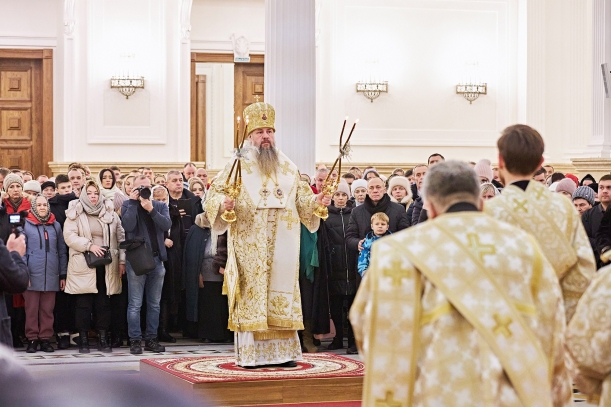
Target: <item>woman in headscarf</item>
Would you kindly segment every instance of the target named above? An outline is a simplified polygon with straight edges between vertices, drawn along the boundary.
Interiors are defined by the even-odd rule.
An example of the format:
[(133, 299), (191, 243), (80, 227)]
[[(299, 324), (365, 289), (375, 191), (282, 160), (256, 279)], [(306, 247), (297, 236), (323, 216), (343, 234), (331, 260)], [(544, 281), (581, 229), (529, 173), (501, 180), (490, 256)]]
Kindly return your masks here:
[[(79, 332), (80, 340), (79, 353), (89, 353), (88, 333), (90, 326), (92, 310), (95, 306), (96, 318), (96, 327), (99, 336), (98, 351), (111, 352), (111, 347), (107, 335), (111, 320), (110, 296), (122, 293), (121, 277), (125, 272), (125, 253), (119, 250), (119, 243), (125, 241), (125, 233), (118, 216), (114, 211), (113, 203), (101, 195), (100, 188), (95, 181), (87, 181), (78, 200), (72, 201), (66, 213), (67, 217), (64, 227), (64, 239), (70, 249), (65, 292), (71, 294), (75, 294), (76, 308), (76, 327)], [(83, 253), (89, 251), (100, 257), (104, 255), (110, 249), (112, 263), (92, 269), (88, 267)]]
[(24, 226), (24, 233), (26, 240), (26, 252), (24, 259), (28, 266), (29, 282), (28, 289), (23, 294), (25, 301), (26, 327), (25, 331), (28, 342), (26, 353), (35, 353), (40, 342), (40, 349), (45, 352), (53, 352), (54, 349), (49, 340), (53, 334), (54, 312), (56, 292), (60, 290), (60, 277), (62, 287), (65, 282), (64, 278), (66, 273), (67, 261), (67, 252), (60, 226), (51, 212), (47, 198), (42, 195), (37, 195), (31, 199), (31, 209)]

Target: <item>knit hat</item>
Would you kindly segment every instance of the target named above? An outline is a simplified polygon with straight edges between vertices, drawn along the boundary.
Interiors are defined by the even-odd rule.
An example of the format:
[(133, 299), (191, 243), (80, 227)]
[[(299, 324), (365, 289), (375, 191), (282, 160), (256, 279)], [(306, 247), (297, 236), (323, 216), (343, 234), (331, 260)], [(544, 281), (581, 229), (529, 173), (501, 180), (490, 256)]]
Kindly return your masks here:
[(475, 165), (474, 170), (478, 177), (483, 177), (487, 179), (489, 183), (490, 182), (492, 181), (494, 176), (493, 173), (491, 166), (491, 162), (490, 161), (486, 159), (482, 159)]
[(56, 185), (55, 182), (51, 181), (45, 181), (45, 182), (41, 184), (41, 191), (45, 191), (43, 190), (49, 187), (53, 187), (53, 189), (56, 189)]
[(389, 193), (392, 191), (393, 187), (397, 186), (401, 186), (402, 187), (409, 193), (410, 191), (410, 187), (409, 182), (407, 178), (403, 176), (396, 176), (390, 179), (388, 189)]
[(579, 183), (579, 179), (574, 175), (566, 172), (565, 177), (570, 179), (573, 180), (576, 186), (576, 187), (580, 185)]
[(560, 192), (567, 192), (572, 196), (576, 189), (577, 188), (575, 183), (572, 179), (568, 178), (563, 178), (565, 179), (560, 180), (556, 186), (555, 192), (559, 193)]
[(367, 181), (363, 179), (357, 179), (352, 183), (351, 188), (352, 196), (354, 196), (354, 193), (357, 188), (361, 187), (367, 189)]
[(590, 203), (590, 205), (594, 205), (595, 199), (595, 197), (594, 190), (588, 186), (581, 186), (576, 189), (572, 195), (572, 200), (578, 199), (583, 199)]
[(41, 192), (41, 186), (39, 182), (34, 180), (30, 180), (32, 181), (27, 181), (23, 186), (23, 190), (24, 192), (31, 191), (35, 192), (38, 194), (42, 193)]
[(8, 191), (9, 186), (14, 183), (18, 183), (22, 188), (24, 186), (23, 179), (16, 174), (12, 173), (9, 173), (4, 179), (3, 183), (3, 187), (4, 191)]
[(342, 179), (339, 183), (337, 189), (335, 193), (341, 192), (345, 193), (349, 198), (350, 196), (350, 187), (345, 180)]

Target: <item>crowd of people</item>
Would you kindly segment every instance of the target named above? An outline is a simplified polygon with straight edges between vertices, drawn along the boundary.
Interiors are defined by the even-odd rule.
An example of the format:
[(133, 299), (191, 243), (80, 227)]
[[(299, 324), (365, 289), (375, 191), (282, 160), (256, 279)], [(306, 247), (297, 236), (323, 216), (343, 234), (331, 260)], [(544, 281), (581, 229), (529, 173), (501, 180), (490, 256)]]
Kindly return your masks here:
[[(13, 319), (13, 347), (27, 346), (27, 352), (53, 351), (52, 336), (60, 349), (78, 346), (80, 352), (89, 352), (89, 329), (96, 328), (98, 350), (105, 352), (123, 345), (125, 340), (137, 340), (131, 351), (138, 353), (142, 351), (137, 341), (144, 339), (148, 351), (163, 351), (159, 342), (176, 342), (169, 332), (182, 332), (184, 337), (197, 338), (205, 342), (233, 342), (233, 336), (227, 328), (228, 311), (226, 298), (222, 294), (223, 272), (227, 258), (227, 236), (212, 234), (209, 222), (202, 214), (204, 199), (211, 186), (206, 169), (187, 162), (181, 170), (156, 175), (148, 166), (124, 173), (115, 165), (93, 174), (86, 165), (72, 163), (67, 173), (51, 177), (40, 175), (36, 178), (28, 171), (0, 168), (0, 183), (3, 193), (0, 215), (0, 239), (7, 240), (11, 231), (7, 214), (22, 214), (27, 246), (25, 258), (30, 274), (28, 291), (10, 298), (9, 305)], [(361, 279), (368, 267), (371, 246), (375, 240), (425, 221), (428, 213), (423, 208), (421, 192), (427, 170), (446, 159), (436, 152), (425, 163), (406, 170), (398, 168), (386, 177), (373, 167), (351, 167), (341, 178), (329, 209), (329, 218), (324, 221), (327, 246), (319, 248), (330, 261), (325, 276), (329, 296), (328, 307), (337, 332), (328, 349), (344, 348), (344, 336), (348, 338), (347, 353), (358, 353), (347, 316)], [(611, 175), (603, 175), (598, 182), (589, 174), (578, 180), (575, 175), (559, 173), (547, 164), (535, 173), (533, 180), (570, 199), (580, 214), (599, 268), (603, 265), (599, 255), (611, 247), (611, 215), (603, 216), (611, 200)], [(149, 242), (157, 262), (156, 269), (141, 277), (126, 269), (125, 250), (120, 249), (121, 242), (140, 236)], [(504, 185), (488, 159), (469, 163), (479, 177), (482, 201), (500, 195)], [(313, 183), (306, 173), (300, 177), (317, 194), (325, 182), (336, 180), (339, 175), (322, 164), (315, 170)], [(108, 252), (112, 262), (90, 269), (83, 254), (88, 252), (102, 257)], [(316, 351), (320, 343), (307, 328), (305, 342), (308, 351)], [(151, 200), (145, 205), (138, 204), (142, 187), (151, 189)], [(139, 321), (141, 312), (146, 314), (146, 322)], [(146, 298), (146, 310), (140, 311)]]

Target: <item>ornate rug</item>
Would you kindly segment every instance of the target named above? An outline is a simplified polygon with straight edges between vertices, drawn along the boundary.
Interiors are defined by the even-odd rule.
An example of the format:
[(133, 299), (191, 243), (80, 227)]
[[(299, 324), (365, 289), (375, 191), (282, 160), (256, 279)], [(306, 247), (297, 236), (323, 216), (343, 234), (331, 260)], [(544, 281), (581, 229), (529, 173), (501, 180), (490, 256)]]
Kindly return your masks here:
[(364, 364), (358, 361), (330, 353), (303, 354), (303, 360), (297, 362), (297, 368), (268, 368), (246, 369), (235, 365), (235, 358), (231, 356), (218, 356), (196, 357), (142, 359), (141, 362), (155, 367), (189, 382), (193, 384), (204, 383), (269, 380), (282, 380), (316, 378), (362, 377), (364, 373)]

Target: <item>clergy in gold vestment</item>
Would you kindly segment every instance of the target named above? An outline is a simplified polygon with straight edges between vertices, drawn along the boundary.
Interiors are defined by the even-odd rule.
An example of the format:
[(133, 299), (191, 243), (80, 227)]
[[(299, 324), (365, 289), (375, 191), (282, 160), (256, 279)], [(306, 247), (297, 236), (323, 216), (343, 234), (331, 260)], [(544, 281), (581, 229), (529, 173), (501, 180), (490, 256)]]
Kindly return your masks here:
[(566, 342), (576, 369), (576, 384), (578, 389), (589, 396), (589, 401), (597, 404), (602, 407), (611, 406), (611, 265), (599, 270), (597, 275), (579, 302), (575, 314), (568, 327), (566, 334)]
[[(238, 365), (251, 367), (274, 364), (294, 365), (294, 360), (301, 360), (301, 349), (297, 331), (303, 329), (301, 302), (298, 280), (299, 268), (300, 224), (304, 224), (310, 232), (316, 232), (321, 220), (313, 214), (319, 204), (329, 205), (330, 197), (314, 196), (308, 185), (301, 182), (298, 170), (294, 163), (275, 147), (274, 110), (270, 104), (260, 102), (247, 106), (243, 115), (249, 119), (247, 130), (249, 141), (245, 150), (240, 152), (243, 186), (235, 201), (220, 192), (229, 174), (232, 162), (222, 171), (208, 193), (205, 204), (206, 212), (212, 226), (213, 233), (221, 234), (228, 229), (228, 258), (225, 270), (224, 293), (228, 295), (229, 311), (229, 328), (236, 333), (235, 346)], [(230, 225), (221, 218), (223, 211), (235, 209), (237, 220)]]
[(505, 187), (500, 195), (486, 202), (484, 211), (495, 218), (508, 222), (530, 233), (538, 242), (547, 258), (552, 265), (560, 282), (565, 303), (567, 323), (571, 319), (578, 301), (586, 289), (596, 270), (596, 264), (588, 238), (579, 215), (571, 201), (561, 194), (554, 194), (541, 184), (535, 181), (531, 181), (535, 171), (539, 169), (543, 161), (544, 142), (537, 131), (525, 125), (515, 125), (505, 129), (497, 144), (499, 149), (499, 175)]
[(363, 399), (363, 406), (500, 406), (568, 406), (572, 404), (571, 380), (565, 368), (563, 338), (565, 318), (560, 288), (553, 269), (532, 237), (517, 228), (479, 212), (479, 180), (468, 164), (450, 161), (438, 164), (429, 170), (424, 182), (423, 194), (430, 221), (379, 240), (373, 247), (370, 267), (360, 287), (350, 312), (350, 318), (358, 345), (366, 365)]

